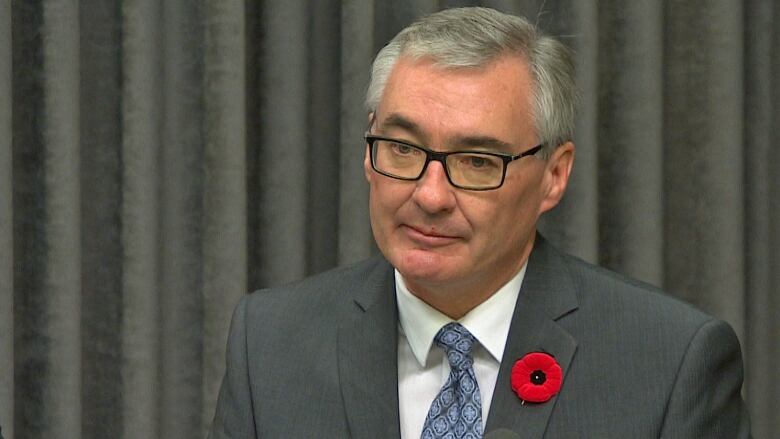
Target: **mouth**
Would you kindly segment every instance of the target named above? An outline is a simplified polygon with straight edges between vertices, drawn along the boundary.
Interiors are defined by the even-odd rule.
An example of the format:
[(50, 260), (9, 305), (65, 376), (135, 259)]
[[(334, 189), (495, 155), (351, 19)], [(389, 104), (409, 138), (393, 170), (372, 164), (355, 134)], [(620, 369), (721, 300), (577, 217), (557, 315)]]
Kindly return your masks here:
[(434, 228), (430, 227), (416, 227), (404, 224), (401, 228), (408, 238), (415, 243), (428, 247), (434, 247), (448, 245), (453, 243), (461, 239), (459, 236), (451, 235), (438, 231)]

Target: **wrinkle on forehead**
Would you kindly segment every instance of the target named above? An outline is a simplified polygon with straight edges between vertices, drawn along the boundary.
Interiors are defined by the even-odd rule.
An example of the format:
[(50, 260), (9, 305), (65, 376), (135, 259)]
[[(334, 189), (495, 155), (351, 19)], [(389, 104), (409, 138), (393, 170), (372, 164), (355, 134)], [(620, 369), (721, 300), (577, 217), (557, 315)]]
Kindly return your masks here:
[(376, 115), (378, 127), (384, 134), (412, 136), (410, 140), (426, 143), (473, 145), (484, 139), (501, 149), (508, 145), (514, 145), (513, 151), (535, 143), (537, 139), (535, 126), (533, 120), (532, 74), (526, 62), (516, 55), (499, 58), (483, 67), (455, 68), (444, 68), (436, 65), (432, 59), (412, 59), (404, 56), (399, 60), (390, 76)]

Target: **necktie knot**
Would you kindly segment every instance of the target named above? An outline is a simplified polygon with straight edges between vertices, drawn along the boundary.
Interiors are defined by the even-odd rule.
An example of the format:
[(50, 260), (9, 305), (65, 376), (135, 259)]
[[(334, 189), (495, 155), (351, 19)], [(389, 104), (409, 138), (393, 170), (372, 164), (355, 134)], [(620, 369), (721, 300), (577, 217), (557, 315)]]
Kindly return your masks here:
[(434, 338), (435, 343), (444, 350), (447, 356), (451, 369), (456, 370), (460, 370), (469, 367), (473, 364), (473, 359), (471, 353), (473, 345), (476, 340), (472, 334), (464, 327), (456, 322), (451, 322), (441, 328)]

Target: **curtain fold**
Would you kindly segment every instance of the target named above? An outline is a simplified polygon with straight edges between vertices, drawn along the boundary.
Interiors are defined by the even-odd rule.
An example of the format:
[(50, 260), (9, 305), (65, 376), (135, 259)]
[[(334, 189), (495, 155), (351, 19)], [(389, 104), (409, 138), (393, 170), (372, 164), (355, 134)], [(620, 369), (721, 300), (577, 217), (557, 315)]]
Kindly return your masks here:
[(590, 261), (598, 261), (600, 228), (599, 202), (600, 198), (598, 173), (593, 171), (598, 167), (599, 151), (598, 134), (599, 34), (597, 2), (572, 0), (511, 2), (504, 0), (494, 5), (513, 13), (525, 15), (534, 20), (549, 34), (557, 36), (574, 51), (574, 55), (580, 103), (578, 117), (576, 121), (576, 143), (575, 164), (566, 193), (560, 204), (541, 218), (540, 230), (563, 250)]
[(121, 335), (120, 370), (121, 377), (120, 423), (92, 437), (106, 437), (121, 430), (123, 437), (158, 437), (159, 429), (160, 335), (160, 293), (161, 234), (159, 217), (161, 190), (160, 162), (162, 147), (162, 54), (160, 43), (163, 31), (160, 2), (152, 0), (140, 0), (132, 2), (123, 2), (116, 14), (121, 30), (120, 89), (115, 91), (120, 104), (120, 124), (115, 135), (121, 138), (119, 211), (121, 258), (121, 305), (118, 313), (122, 319), (117, 332)]
[(11, 23), (11, 0), (0, 0), (0, 426), (5, 426), (6, 435), (13, 436), (14, 364), (14, 330), (13, 239), (12, 196), (13, 192), (12, 163), (12, 99), (11, 80), (12, 76)]
[[(374, 32), (374, 23), (383, 16), (377, 16), (373, 2), (354, 0), (344, 0), (341, 5), (340, 74), (341, 95), (339, 100), (340, 136), (338, 162), (332, 166), (338, 166), (339, 178), (338, 195), (334, 201), (338, 204), (338, 263), (344, 264), (359, 260), (371, 254), (374, 248), (366, 206), (368, 202), (368, 190), (365, 180), (363, 168), (364, 149), (360, 140), (367, 130), (368, 117), (364, 108), (363, 99), (369, 76), (369, 66), (376, 52)], [(328, 35), (319, 35), (318, 38), (334, 38)]]
[(745, 293), (746, 321), (745, 334), (746, 366), (749, 379), (746, 383), (746, 393), (752, 396), (751, 417), (765, 423), (759, 425), (766, 438), (780, 433), (780, 417), (776, 415), (780, 403), (780, 389), (777, 384), (777, 375), (780, 346), (777, 342), (780, 326), (777, 312), (780, 307), (780, 257), (777, 252), (780, 246), (780, 153), (777, 147), (780, 143), (777, 127), (780, 127), (780, 88), (776, 85), (780, 74), (780, 34), (777, 30), (777, 24), (780, 20), (780, 4), (758, 0), (750, 0), (745, 5), (745, 90), (744, 136), (745, 233), (745, 260), (746, 272)]
[[(32, 98), (26, 111), (14, 114), (14, 141), (17, 130), (28, 136), (23, 148), (14, 148), (14, 162), (26, 172), (14, 181), (20, 183), (14, 205), (15, 271), (15, 290), (26, 294), (14, 294), (14, 342), (15, 428), (18, 436), (20, 430), (42, 437), (61, 434), (71, 437), (81, 437), (81, 292), (80, 197), (79, 28), (78, 9), (75, 2), (51, 1), (41, 5), (28, 4), (23, 13), (31, 19), (24, 24), (41, 24), (25, 43), (38, 43), (27, 53), (28, 59), (14, 53), (14, 66), (19, 66), (30, 78), (20, 84), (13, 78), (15, 99)], [(31, 96), (18, 95), (28, 90)]]
[(375, 52), (412, 19), (445, 7), (483, 5), (525, 15), (574, 49), (581, 100), (576, 133), (577, 154), (571, 183), (563, 202), (541, 221), (541, 229), (555, 245), (580, 257), (659, 286), (731, 323), (742, 341), (746, 368), (745, 394), (751, 413), (754, 437), (780, 437), (780, 343), (780, 149), (780, 29), (780, 0), (628, 2), (612, 0), (401, 0), (397, 1), (139, 0), (0, 0), (0, 425), (6, 438), (73, 437), (201, 438), (209, 428), (224, 367), (225, 344), (231, 311), (242, 294), (362, 259), (376, 251), (369, 224), (362, 138), (369, 121), (362, 102)]
[(309, 247), (305, 254), (307, 271), (318, 272), (338, 264), (338, 253), (333, 251), (338, 245), (338, 230), (339, 204), (334, 202), (339, 196), (339, 168), (335, 166), (321, 166), (322, 163), (337, 163), (340, 155), (340, 113), (334, 110), (339, 107), (341, 93), (340, 74), (341, 16), (338, 0), (322, 0), (311, 4), (310, 30), (307, 43), (310, 48), (308, 89), (309, 97), (305, 115), (307, 122), (307, 159), (300, 165), (309, 176), (307, 191), (306, 239)]
[[(121, 142), (120, 92), (117, 80), (122, 70), (116, 55), (120, 39), (120, 29), (117, 25), (118, 7), (98, 7), (102, 2), (92, 1), (85, 5), (93, 15), (84, 14), (84, 9), (78, 10), (80, 23), (95, 21), (92, 26), (80, 26), (79, 70), (80, 100), (76, 100), (80, 121), (80, 179), (76, 180), (81, 200), (80, 213), (75, 214), (81, 234), (81, 338), (82, 342), (81, 363), (81, 436), (94, 437), (107, 434), (122, 425), (120, 406), (122, 392), (120, 367), (122, 354), (121, 321), (122, 300), (121, 287), (123, 267), (121, 228), (117, 219), (121, 206), (121, 147), (106, 148), (106, 145), (117, 145)], [(58, 145), (48, 144), (43, 147), (57, 150)], [(77, 373), (79, 367), (65, 364)]]
[(160, 437), (167, 438), (197, 437), (202, 434), (203, 416), (203, 318), (204, 312), (203, 289), (203, 240), (204, 217), (210, 213), (204, 210), (204, 92), (203, 88), (204, 68), (204, 8), (201, 2), (163, 2), (162, 7), (163, 26), (162, 45), (162, 91), (162, 129), (161, 192), (159, 217), (161, 238), (160, 320), (160, 377), (158, 414), (160, 421)]
[[(246, 81), (245, 63), (246, 43), (244, 0), (211, 0), (206, 3), (205, 15), (204, 94), (205, 129), (204, 174), (204, 210), (212, 214), (204, 216), (203, 255), (203, 301), (203, 400), (202, 413), (214, 412), (216, 399), (224, 369), (225, 346), (230, 318), (234, 305), (247, 290), (247, 177), (245, 164), (247, 157), (245, 85)], [(201, 419), (204, 436), (210, 424), (209, 420)]]
[[(665, 171), (665, 232), (668, 243), (665, 247), (665, 286), (685, 299), (730, 321), (742, 339), (744, 334), (744, 220), (743, 149), (734, 145), (741, 145), (743, 134), (743, 9), (741, 4), (730, 1), (702, 2), (671, 1), (666, 4), (665, 51), (665, 132), (664, 141)], [(683, 242), (688, 245), (673, 245)]]
[[(310, 55), (307, 44), (311, 18), (307, 13), (307, 1), (295, 0), (287, 2), (268, 2), (263, 4), (260, 25), (263, 30), (260, 61), (261, 69), (258, 102), (260, 106), (259, 119), (249, 123), (259, 123), (261, 132), (257, 143), (259, 180), (256, 186), (260, 197), (258, 228), (261, 234), (256, 244), (260, 252), (259, 265), (263, 267), (260, 282), (267, 285), (288, 281), (302, 277), (306, 272), (306, 226), (308, 174), (305, 168), (307, 162), (307, 121), (309, 66)], [(282, 254), (278, 249), (286, 249)]]
[(663, 282), (663, 240), (657, 238), (663, 235), (664, 153), (657, 145), (663, 144), (663, 69), (658, 60), (663, 58), (663, 9), (659, 2), (626, 2), (616, 1), (602, 7), (599, 13), (599, 102), (598, 143), (603, 149), (599, 151), (598, 173), (600, 192), (599, 211), (607, 214), (600, 217), (599, 261), (603, 264), (642, 280), (658, 285)]

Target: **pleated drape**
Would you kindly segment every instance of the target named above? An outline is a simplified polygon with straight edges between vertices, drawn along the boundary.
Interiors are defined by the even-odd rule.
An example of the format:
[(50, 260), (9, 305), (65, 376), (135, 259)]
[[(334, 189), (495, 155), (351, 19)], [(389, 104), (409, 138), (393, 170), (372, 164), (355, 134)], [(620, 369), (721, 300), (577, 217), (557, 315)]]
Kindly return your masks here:
[[(59, 435), (78, 437), (81, 431), (82, 397), (82, 339), (81, 335), (82, 297), (82, 259), (80, 208), (82, 195), (79, 182), (81, 165), (80, 148), (80, 32), (77, 2), (52, 1), (37, 5), (26, 3), (18, 5), (12, 13), (28, 23), (38, 25), (38, 32), (17, 36), (14, 28), (13, 69), (34, 71), (35, 75), (13, 75), (13, 102), (28, 100), (25, 108), (12, 107), (14, 122), (12, 129), (14, 134), (13, 163), (23, 167), (14, 169), (14, 291), (13, 316), (2, 316), (14, 321), (14, 366), (15, 398), (14, 413), (17, 436), (53, 437)], [(16, 146), (22, 138), (24, 147)]]
[(116, 287), (122, 292), (120, 301), (115, 305), (121, 316), (113, 333), (119, 334), (117, 358), (120, 364), (118, 381), (122, 384), (112, 398), (117, 407), (110, 428), (101, 422), (91, 425), (93, 438), (112, 431), (121, 432), (123, 437), (159, 437), (158, 384), (160, 380), (161, 296), (161, 257), (160, 253), (161, 227), (160, 215), (161, 209), (162, 132), (164, 108), (162, 91), (163, 57), (159, 49), (163, 32), (160, 2), (149, 0), (124, 3), (104, 19), (109, 29), (116, 28), (115, 21), (119, 17), (124, 36), (111, 35), (123, 54), (121, 64), (112, 66), (112, 74), (122, 78), (120, 88), (107, 92), (115, 96), (116, 104), (116, 123), (120, 124), (112, 134), (120, 147), (112, 167), (117, 185), (115, 197), (122, 202), (116, 208), (121, 226), (114, 230), (120, 282)]
[(12, 166), (12, 128), (12, 86), (11, 5), (10, 0), (0, 0), (0, 428), (6, 424), (13, 425), (14, 377), (14, 334), (13, 297), (14, 293), (13, 276), (13, 237), (12, 200), (13, 189)]
[(203, 438), (211, 422), (224, 364), (225, 341), (232, 309), (242, 294), (356, 261), (375, 252), (368, 219), (362, 136), (368, 121), (362, 102), (371, 60), (378, 49), (413, 18), (447, 7), (482, 4), (526, 16), (574, 48), (582, 100), (577, 123), (577, 155), (572, 183), (562, 204), (542, 220), (541, 229), (554, 244), (583, 258), (652, 283), (730, 322), (741, 337), (754, 438), (780, 437), (780, 225), (780, 0), (627, 2), (618, 0), (409, 0), (387, 1), (331, 0), (117, 0), (0, 0), (0, 424), (5, 438)]
[(750, 0), (746, 5), (744, 69), (745, 91), (744, 138), (742, 144), (745, 167), (744, 183), (745, 187), (745, 284), (745, 343), (748, 377), (746, 384), (753, 417), (757, 422), (756, 429), (766, 437), (780, 436), (780, 389), (778, 375), (780, 367), (780, 317), (780, 195), (780, 106), (780, 33), (777, 28), (780, 21), (780, 3)]

